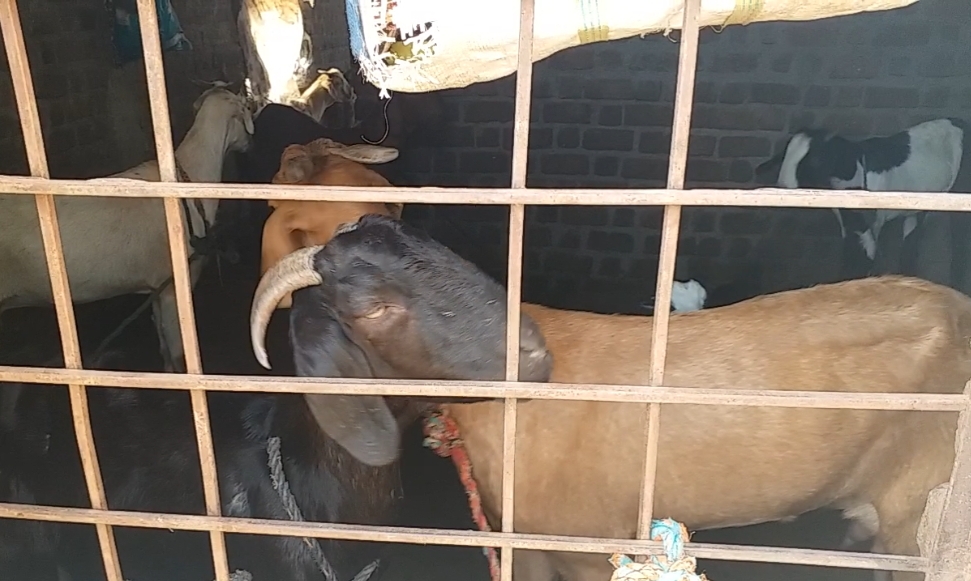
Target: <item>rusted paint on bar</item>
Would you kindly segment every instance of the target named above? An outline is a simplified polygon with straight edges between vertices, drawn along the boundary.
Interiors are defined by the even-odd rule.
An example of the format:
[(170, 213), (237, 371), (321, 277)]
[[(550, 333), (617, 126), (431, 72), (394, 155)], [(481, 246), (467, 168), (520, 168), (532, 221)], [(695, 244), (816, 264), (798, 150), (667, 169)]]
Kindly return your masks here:
[(931, 568), (924, 581), (967, 581), (966, 572), (971, 571), (971, 381), (965, 387), (965, 395), (968, 406), (960, 415), (956, 435), (955, 450), (956, 454), (948, 488), (942, 508), (943, 512), (934, 535)]
[[(513, 189), (525, 188), (527, 176), (531, 96), (533, 70), (532, 59), (534, 12), (534, 0), (520, 0), (520, 10), (512, 159), (511, 185)], [(518, 381), (520, 347), (519, 332), (520, 327), (524, 224), (525, 207), (521, 204), (510, 204), (507, 291), (507, 326), (506, 381)], [(515, 398), (506, 398), (504, 402), (501, 526), (503, 532), (510, 533), (514, 532), (515, 512), (514, 494), (515, 484), (516, 435), (518, 403)], [(500, 563), (500, 581), (512, 581), (514, 552), (511, 546), (503, 545)]]
[(735, 189), (694, 188), (685, 190), (665, 189), (607, 189), (585, 188), (552, 189), (530, 188), (515, 190), (507, 188), (367, 187), (220, 183), (212, 184), (186, 183), (164, 183), (119, 179), (114, 183), (89, 183), (83, 180), (50, 180), (21, 176), (0, 176), (0, 192), (16, 194), (39, 194), (126, 197), (157, 197), (176, 196), (185, 198), (267, 200), (315, 200), (437, 204), (495, 204), (616, 206), (671, 205), (812, 208), (891, 209), (941, 211), (971, 211), (971, 196), (962, 193), (938, 192), (877, 192), (857, 190), (791, 190), (779, 188)]
[[(0, 22), (26, 148), (28, 163), (32, 176), (46, 180), (50, 176), (37, 103), (16, 0), (0, 0)], [(81, 358), (75, 319), (53, 195), (45, 192), (37, 195), (35, 199), (59, 328), (65, 366), (74, 369), (81, 369)], [(107, 508), (107, 503), (88, 412), (86, 388), (72, 383), (69, 387), (72, 417), (90, 503), (96, 509)], [(111, 529), (107, 524), (96, 524), (96, 531), (108, 581), (122, 581), (119, 558)]]
[[(667, 187), (672, 190), (684, 190), (699, 40), (698, 18), (701, 0), (684, 0), (682, 28), (669, 168)], [(681, 205), (665, 205), (657, 277), (652, 331), (651, 362), (649, 382), (652, 386), (662, 385), (667, 352), (671, 300), (681, 217)], [(638, 538), (649, 538), (653, 514), (660, 429), (660, 404), (652, 403), (647, 406), (645, 463), (640, 500)]]
[(962, 411), (966, 405), (963, 394), (924, 393), (863, 393), (832, 391), (805, 391), (684, 387), (653, 387), (637, 385), (574, 384), (486, 381), (382, 380), (344, 378), (340, 379), (229, 375), (188, 376), (179, 374), (59, 369), (12, 366), (0, 366), (0, 381), (40, 384), (72, 384), (139, 389), (194, 389), (227, 392), (292, 393), (396, 396), (504, 398), (626, 402), (637, 403), (655, 402), (676, 404), (913, 411)]
[[(19, 504), (0, 504), (0, 518), (33, 519), (54, 522), (75, 522), (82, 523), (107, 522), (113, 525), (181, 530), (218, 530), (226, 533), (325, 538), (356, 541), (483, 547), (488, 546), (510, 546), (516, 549), (592, 553), (641, 553), (662, 551), (662, 543), (643, 540), (624, 540), (556, 535), (446, 530), (400, 527), (386, 527), (207, 516), (47, 507)], [(685, 546), (685, 553), (696, 558), (736, 561), (763, 562), (868, 569), (879, 569), (921, 572), (929, 567), (928, 559), (922, 557), (788, 548), (760, 547), (699, 543), (692, 542)]]
[[(160, 180), (164, 182), (177, 182), (177, 173), (165, 81), (164, 61), (159, 36), (155, 0), (138, 0), (137, 4)], [(191, 285), (181, 207), (177, 198), (165, 197), (164, 204), (178, 315), (186, 369), (189, 374), (202, 374), (202, 369), (193, 310)], [(207, 515), (220, 515), (220, 499), (208, 406), (205, 392), (194, 388), (190, 393), (202, 473)], [(224, 535), (213, 530), (210, 534), (216, 581), (229, 581), (230, 577)]]

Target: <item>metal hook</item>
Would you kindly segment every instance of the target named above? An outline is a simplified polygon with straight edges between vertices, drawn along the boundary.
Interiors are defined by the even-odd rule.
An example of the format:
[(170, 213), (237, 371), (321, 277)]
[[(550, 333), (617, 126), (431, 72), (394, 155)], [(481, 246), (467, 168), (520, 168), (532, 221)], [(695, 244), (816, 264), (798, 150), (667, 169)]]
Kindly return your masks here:
[(362, 134), (361, 137), (366, 143), (373, 145), (379, 145), (384, 142), (387, 138), (390, 132), (390, 124), (387, 112), (390, 102), (390, 98), (385, 101), (383, 109), (383, 115), (385, 123), (385, 130), (383, 136), (377, 141), (372, 141)]

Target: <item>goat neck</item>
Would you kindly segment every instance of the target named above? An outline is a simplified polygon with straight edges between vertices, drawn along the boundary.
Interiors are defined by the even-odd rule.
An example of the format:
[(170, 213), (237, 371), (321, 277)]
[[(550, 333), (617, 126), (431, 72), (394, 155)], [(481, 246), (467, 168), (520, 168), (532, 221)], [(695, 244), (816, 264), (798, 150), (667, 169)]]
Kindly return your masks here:
[[(176, 159), (191, 181), (197, 183), (221, 183), (224, 161), (229, 145), (228, 125), (224, 122), (221, 131), (215, 129), (217, 119), (200, 111), (199, 116), (175, 152)], [(202, 232), (204, 227), (201, 218), (205, 218), (211, 225), (214, 220), (219, 200), (215, 199), (201, 199), (204, 216), (197, 216), (196, 204), (189, 204), (193, 222), (193, 227), (196, 232)]]

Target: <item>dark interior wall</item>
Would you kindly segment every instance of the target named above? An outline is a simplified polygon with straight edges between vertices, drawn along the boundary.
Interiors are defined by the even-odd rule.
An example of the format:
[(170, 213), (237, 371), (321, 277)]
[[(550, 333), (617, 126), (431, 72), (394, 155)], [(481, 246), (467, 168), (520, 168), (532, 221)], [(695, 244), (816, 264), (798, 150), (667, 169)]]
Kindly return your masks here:
[[(951, 115), (968, 117), (971, 100), (971, 6), (965, 0), (921, 0), (909, 8), (802, 23), (764, 23), (703, 31), (688, 172), (688, 186), (753, 187), (753, 167), (783, 146), (789, 132), (807, 124), (822, 125), (853, 136), (883, 135), (929, 118)], [(536, 65), (528, 184), (539, 187), (661, 187), (666, 177), (678, 44), (661, 35), (576, 47), (548, 58)], [(20, 3), (54, 177), (91, 177), (116, 172), (155, 156), (141, 60), (118, 68), (112, 64), (109, 16), (100, 0), (34, 0)], [(660, 212), (654, 208), (530, 208), (525, 267), (527, 296), (632, 310), (651, 295), (659, 245)], [(751, 292), (765, 292), (837, 279), (839, 270), (837, 224), (830, 210), (686, 208), (676, 277), (700, 279), (710, 290), (726, 283), (747, 283)], [(403, 185), (506, 186), (509, 179), (514, 79), (510, 78), (443, 93), (445, 126), (428, 127), (420, 142), (402, 151)], [(194, 50), (164, 54), (176, 144), (192, 122), (191, 104), (202, 89), (191, 80), (240, 79), (242, 66), (230, 1), (172, 0)], [(501, 278), (505, 277), (505, 209), (497, 208), (410, 207), (406, 215)], [(311, 15), (319, 66), (350, 68), (342, 1), (318, 2)], [(0, 172), (27, 173), (26, 160), (5, 59), (0, 74)]]
[[(112, 21), (103, 0), (18, 0), (37, 95), (52, 176), (63, 178), (86, 178), (116, 173), (155, 156), (143, 60), (137, 60), (118, 67), (114, 65), (111, 38)], [(240, 81), (243, 73), (242, 54), (238, 44), (232, 0), (172, 0), (172, 5), (193, 48), (190, 52), (164, 52), (170, 112), (176, 146), (192, 124), (192, 102), (204, 89), (193, 81)], [(350, 62), (343, 2), (320, 2), (309, 12), (317, 63), (322, 69), (334, 66), (346, 70)], [(0, 58), (0, 174), (25, 174), (29, 171), (6, 56)]]
[[(806, 125), (825, 126), (854, 138), (887, 134), (934, 117), (971, 115), (971, 5), (964, 0), (924, 0), (904, 9), (806, 22), (772, 22), (703, 31), (687, 177), (688, 187), (755, 187), (753, 168), (783, 147), (790, 132)], [(663, 187), (666, 176), (679, 44), (661, 35), (582, 46), (562, 52), (536, 64), (528, 184), (535, 187)], [(525, 266), (527, 295), (553, 300), (607, 303), (629, 309), (651, 295), (659, 245), (660, 212), (652, 208), (532, 208), (528, 213)], [(767, 292), (838, 279), (840, 267), (838, 225), (831, 210), (687, 208), (684, 213), (676, 277), (700, 279), (709, 289), (732, 282), (751, 282), (752, 292)], [(514, 79), (509, 78), (442, 93), (450, 126), (430, 131), (424, 148), (402, 152), (410, 167), (409, 184), (509, 186)], [(407, 213), (487, 267), (496, 276), (505, 276), (505, 210), (473, 213), (464, 209), (423, 207)]]

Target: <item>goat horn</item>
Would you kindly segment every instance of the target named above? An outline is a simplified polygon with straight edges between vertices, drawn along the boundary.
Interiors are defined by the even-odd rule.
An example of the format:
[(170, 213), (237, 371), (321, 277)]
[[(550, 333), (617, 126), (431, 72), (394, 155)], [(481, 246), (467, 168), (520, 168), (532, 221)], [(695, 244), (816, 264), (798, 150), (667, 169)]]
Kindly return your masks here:
[(287, 255), (267, 271), (261, 279), (256, 290), (250, 316), (250, 327), (252, 347), (256, 358), (263, 367), (270, 368), (265, 347), (265, 333), (271, 316), (277, 305), (287, 293), (304, 288), (321, 284), (323, 282), (322, 275), (314, 269), (314, 257), (324, 246), (319, 245), (300, 249)]

